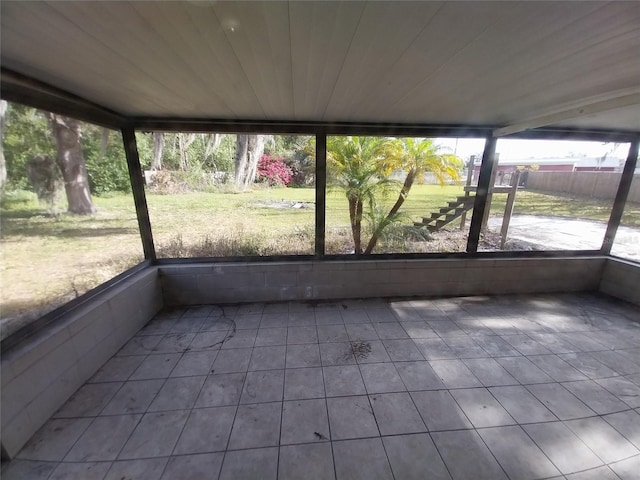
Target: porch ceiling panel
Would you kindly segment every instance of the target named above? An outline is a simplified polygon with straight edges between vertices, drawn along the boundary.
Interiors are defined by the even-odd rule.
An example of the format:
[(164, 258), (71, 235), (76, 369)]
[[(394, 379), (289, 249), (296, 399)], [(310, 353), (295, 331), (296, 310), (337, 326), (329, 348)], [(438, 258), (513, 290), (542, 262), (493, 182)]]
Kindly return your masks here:
[(581, 117), (570, 122), (559, 122), (557, 125), (561, 127), (565, 126), (577, 128), (592, 129), (598, 128), (599, 124), (605, 123), (611, 129), (623, 130), (631, 128), (636, 131), (640, 131), (640, 112), (637, 106), (632, 106), (624, 108), (617, 109), (602, 113), (597, 115)]
[[(573, 107), (640, 91), (640, 2), (409, 2), (393, 1), (363, 2), (275, 1), (271, 2), (175, 1), (160, 2), (110, 1), (29, 2), (6, 0), (1, 3), (2, 66), (65, 90), (127, 116), (154, 117), (443, 124), (512, 125), (567, 105)], [(640, 104), (559, 122), (560, 126), (605, 129), (640, 130)]]

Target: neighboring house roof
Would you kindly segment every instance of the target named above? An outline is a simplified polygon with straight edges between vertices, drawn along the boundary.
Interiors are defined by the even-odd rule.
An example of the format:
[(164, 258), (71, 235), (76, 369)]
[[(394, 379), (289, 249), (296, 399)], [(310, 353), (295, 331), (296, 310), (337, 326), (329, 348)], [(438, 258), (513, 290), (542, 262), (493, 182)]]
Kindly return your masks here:
[(615, 157), (607, 157), (603, 161), (601, 157), (585, 157), (587, 158), (582, 158), (577, 162), (576, 167), (583, 167), (581, 168), (591, 167), (595, 168), (599, 167), (601, 168), (605, 167), (612, 168), (623, 168), (625, 163), (626, 159), (619, 158)]
[[(625, 160), (617, 157), (606, 157), (603, 161), (601, 157), (548, 157), (544, 158), (534, 158), (518, 159), (500, 158), (498, 165), (503, 166), (527, 166), (536, 165), (540, 166), (545, 165), (568, 165), (585, 168), (594, 167), (622, 168), (624, 164)], [(475, 160), (474, 165), (479, 166), (482, 158)]]

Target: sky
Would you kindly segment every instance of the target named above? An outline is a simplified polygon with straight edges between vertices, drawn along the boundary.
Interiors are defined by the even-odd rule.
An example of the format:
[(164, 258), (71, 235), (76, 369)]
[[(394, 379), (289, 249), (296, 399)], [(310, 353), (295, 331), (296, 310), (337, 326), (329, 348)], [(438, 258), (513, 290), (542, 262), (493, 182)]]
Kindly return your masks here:
[[(500, 154), (500, 158), (505, 159), (549, 158), (582, 157), (601, 157), (606, 153), (608, 157), (626, 158), (629, 144), (620, 144), (597, 142), (573, 141), (527, 140), (499, 139), (495, 151)], [(464, 159), (468, 159), (470, 155), (482, 155), (484, 147), (484, 139), (468, 139), (438, 138), (437, 143), (448, 148), (452, 152)]]

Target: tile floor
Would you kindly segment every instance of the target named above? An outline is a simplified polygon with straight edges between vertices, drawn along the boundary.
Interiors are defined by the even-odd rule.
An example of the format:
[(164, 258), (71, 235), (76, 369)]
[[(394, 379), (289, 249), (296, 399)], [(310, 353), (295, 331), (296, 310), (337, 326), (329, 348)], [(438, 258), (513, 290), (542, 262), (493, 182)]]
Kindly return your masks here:
[(66, 403), (2, 472), (2, 479), (160, 480), (173, 479), (476, 479), (640, 479), (640, 310), (602, 296), (587, 294), (567, 294), (384, 301), (362, 300), (310, 305), (305, 303), (257, 304), (228, 307), (208, 306), (162, 311)]

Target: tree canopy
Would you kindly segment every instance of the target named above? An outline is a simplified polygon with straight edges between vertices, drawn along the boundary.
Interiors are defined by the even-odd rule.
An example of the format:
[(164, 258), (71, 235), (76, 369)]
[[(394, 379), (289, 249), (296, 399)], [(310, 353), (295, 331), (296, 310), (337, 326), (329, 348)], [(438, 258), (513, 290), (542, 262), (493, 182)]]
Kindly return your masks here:
[[(197, 191), (212, 188), (213, 184), (233, 180), (243, 163), (238, 154), (238, 138), (241, 146), (249, 144), (253, 147), (244, 157), (244, 171), (239, 175), (238, 183), (244, 190), (256, 181), (256, 162), (265, 154), (282, 160), (293, 173), (292, 185), (308, 185), (313, 183), (315, 160), (306, 153), (305, 149), (311, 137), (296, 135), (280, 135), (272, 136), (177, 132), (137, 132), (136, 137), (142, 169), (166, 172), (184, 187), (179, 191)], [(38, 158), (57, 158), (58, 148), (48, 113), (18, 104), (7, 103), (6, 113), (2, 118), (2, 152), (6, 160), (7, 179), (1, 186), (7, 190), (34, 190), (27, 175), (29, 161)], [(130, 192), (131, 188), (125, 154), (119, 132), (113, 131), (83, 122), (78, 122), (79, 141), (86, 168), (91, 195), (102, 195), (114, 192)]]
[[(457, 180), (463, 164), (459, 158), (445, 151), (431, 139), (360, 136), (329, 136), (327, 140), (327, 176), (329, 188), (342, 190), (347, 200), (351, 232), (356, 255), (372, 253), (388, 225), (399, 220), (402, 206), (415, 183), (422, 183), (426, 173), (431, 173), (442, 185), (449, 179)], [(182, 186), (177, 191), (205, 190), (222, 181), (233, 182), (237, 188), (246, 189), (256, 181), (272, 184), (311, 185), (315, 184), (315, 137), (295, 135), (198, 134), (194, 133), (138, 132), (136, 136), (141, 163), (145, 170), (162, 171), (165, 178), (175, 178)], [(126, 160), (120, 134), (101, 127), (58, 116), (9, 102), (3, 125), (3, 149), (6, 160), (7, 180), (3, 189), (32, 189), (27, 175), (29, 163), (37, 159), (55, 158), (65, 184), (70, 212), (92, 213), (91, 196), (114, 192), (129, 192), (131, 188)], [(81, 208), (71, 205), (70, 181), (85, 176), (83, 197), (87, 203)], [(397, 196), (395, 203), (385, 212), (383, 200), (391, 195)], [(65, 161), (69, 152), (73, 152), (73, 170)], [(363, 220), (371, 236), (363, 240)], [(63, 139), (71, 137), (74, 141), (67, 144)], [(262, 158), (263, 164), (259, 170), (258, 163)], [(396, 180), (402, 174), (402, 181)]]
[(409, 138), (404, 138), (399, 141), (401, 150), (400, 154), (389, 155), (382, 163), (383, 173), (389, 175), (396, 170), (404, 171), (406, 176), (395, 203), (388, 213), (376, 227), (364, 253), (372, 253), (384, 228), (395, 219), (400, 209), (407, 197), (414, 183), (423, 183), (426, 173), (432, 173), (442, 186), (448, 180), (459, 180), (461, 171), (464, 166), (464, 162), (456, 156), (445, 151), (431, 139)]
[(348, 204), (350, 221), (354, 245), (354, 252), (357, 256), (362, 253), (362, 223), (365, 207), (370, 211), (375, 208), (378, 197), (385, 192), (393, 181), (383, 175), (383, 165), (394, 157), (400, 154), (399, 145), (396, 140), (380, 137), (356, 136), (334, 136), (327, 139), (327, 165), (330, 188), (338, 188), (344, 191)]
[[(463, 163), (459, 158), (446, 152), (431, 139), (343, 136), (334, 136), (327, 139), (327, 164), (330, 187), (344, 191), (349, 207), (349, 214), (354, 245), (355, 255), (372, 253), (384, 229), (398, 218), (400, 209), (415, 182), (421, 183), (426, 172), (432, 172), (442, 185), (447, 179), (458, 180)], [(387, 214), (381, 217), (377, 213), (381, 198), (388, 196), (392, 192), (397, 192), (398, 198)], [(370, 219), (372, 235), (363, 249), (362, 224), (364, 218)], [(404, 172), (405, 176), (403, 184), (391, 178), (397, 172)]]

